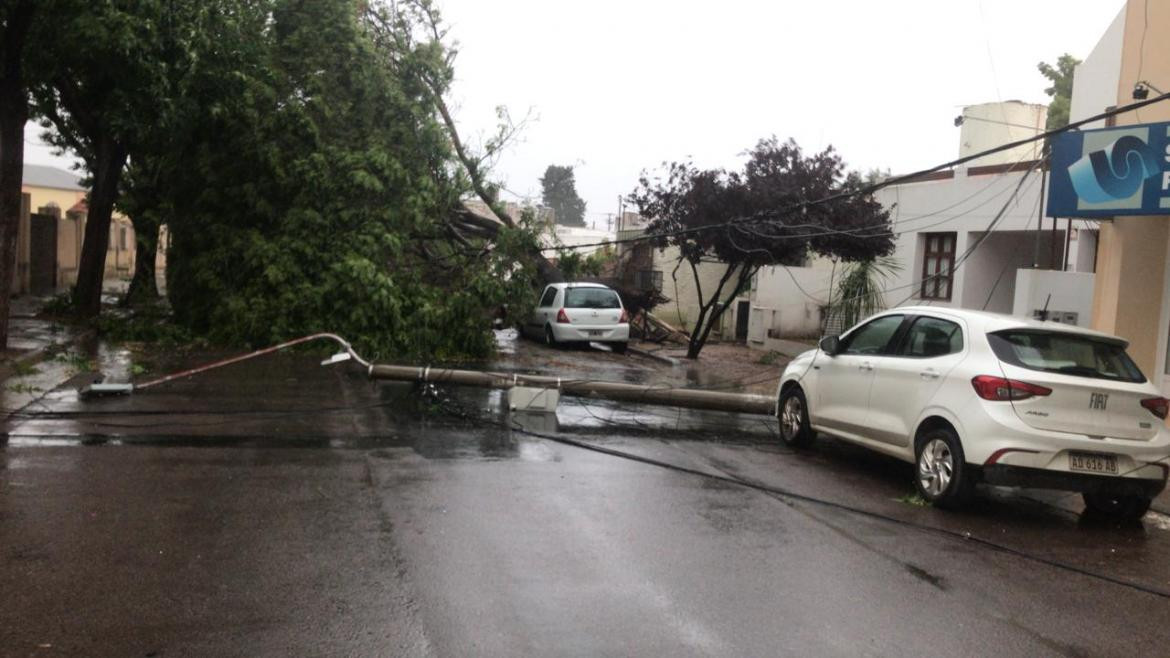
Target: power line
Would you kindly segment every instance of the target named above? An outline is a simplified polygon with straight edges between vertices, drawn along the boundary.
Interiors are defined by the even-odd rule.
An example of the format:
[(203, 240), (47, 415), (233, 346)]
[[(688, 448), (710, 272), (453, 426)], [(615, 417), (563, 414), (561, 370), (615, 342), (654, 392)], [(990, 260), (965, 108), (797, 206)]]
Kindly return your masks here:
[[(893, 177), (855, 190), (839, 192), (816, 200), (799, 202), (782, 208), (764, 211), (722, 222), (595, 243), (573, 245), (573, 249), (658, 240), (668, 237), (685, 235), (772, 219), (792, 211), (859, 196), (869, 195), (881, 189), (910, 181), (991, 155), (1010, 150), (1075, 130), (1086, 125), (1170, 99), (1170, 92), (1114, 108), (1056, 129), (1043, 132), (908, 174)], [(851, 230), (845, 229), (828, 230), (821, 233), (781, 236), (769, 236), (770, 239), (805, 239), (827, 235), (852, 235), (866, 237), (860, 231), (888, 228), (883, 226), (866, 226)], [(826, 225), (819, 224), (783, 225), (784, 228), (813, 228), (830, 229)], [(552, 251), (546, 248), (541, 251)]]
[[(1010, 196), (993, 218), (979, 240), (965, 251), (952, 267), (950, 271), (952, 278), (962, 265), (983, 243), (994, 231), (995, 226), (1001, 221), (1007, 210), (1022, 190), (1024, 183), (1039, 166), (1042, 161), (1036, 161), (1024, 174)], [(929, 277), (912, 281), (909, 283), (880, 290), (883, 295), (893, 292), (921, 286)], [(797, 288), (810, 300), (819, 304), (824, 303), (812, 295), (797, 282)], [(902, 305), (914, 297), (913, 291), (909, 296), (891, 306), (896, 307)], [(832, 289), (826, 291), (832, 300)], [(796, 284), (795, 276), (789, 271), (790, 276)], [(855, 298), (846, 298), (840, 302), (849, 301)], [(931, 275), (936, 278), (941, 274)], [(1034, 179), (1029, 188), (1034, 184)]]

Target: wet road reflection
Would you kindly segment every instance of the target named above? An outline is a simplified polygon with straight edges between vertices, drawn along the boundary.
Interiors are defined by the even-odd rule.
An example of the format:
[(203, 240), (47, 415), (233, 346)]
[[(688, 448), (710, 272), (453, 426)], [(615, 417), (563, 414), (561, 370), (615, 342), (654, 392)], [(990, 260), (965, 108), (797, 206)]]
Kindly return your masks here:
[[(213, 478), (201, 451), (223, 467), (290, 459), (308, 469), (331, 469), (338, 463), (365, 462), (373, 489), (389, 501), (382, 507), (430, 606), (465, 609), (457, 620), (433, 611), (432, 623), (475, 634), (474, 618), (496, 619), (473, 594), (451, 603), (462, 589), (454, 573), (498, 599), (557, 607), (557, 594), (528, 583), (550, 580), (580, 589), (597, 580), (638, 618), (693, 635), (693, 646), (748, 653), (776, 641), (764, 619), (756, 631), (742, 626), (755, 609), (807, 614), (773, 598), (786, 592), (824, 615), (858, 615), (853, 633), (890, 623), (892, 637), (912, 637), (913, 626), (869, 605), (887, 595), (922, 614), (955, 621), (968, 611), (978, 619), (965, 628), (996, 634), (1011, 647), (1062, 653), (1137, 646), (1124, 636), (1170, 620), (1166, 599), (1125, 587), (1125, 582), (1170, 594), (1170, 521), (1163, 498), (1142, 525), (1123, 526), (1086, 520), (1075, 495), (1005, 489), (985, 489), (969, 511), (946, 512), (915, 504), (909, 465), (828, 438), (801, 452), (781, 446), (770, 418), (564, 398), (556, 414), (509, 413), (502, 391), (371, 383), (356, 368), (320, 368), (318, 355), (297, 353), (168, 385), (139, 395), (82, 402), (69, 388), (39, 393), (8, 421), (8, 446), (0, 452), (0, 484), (30, 487), (22, 474), (49, 472), (63, 484), (122, 450), (169, 472), (183, 472), (167, 455), (184, 455)], [(598, 353), (565, 350), (554, 356), (589, 377), (684, 385), (693, 378), (685, 367), (663, 371)], [(83, 357), (98, 362), (111, 379), (135, 377), (136, 351), (97, 346)], [(506, 343), (504, 354), (490, 368), (552, 373), (547, 358)], [(703, 477), (549, 441), (541, 436), (560, 437), (715, 476)], [(163, 373), (209, 356), (174, 354), (148, 366)], [(1082, 629), (1061, 626), (1080, 613), (1098, 620)], [(63, 361), (45, 366), (47, 380), (75, 364)], [(797, 644), (812, 650), (827, 650), (818, 634)], [(524, 628), (538, 636), (557, 628), (555, 620), (537, 615), (546, 630)], [(0, 496), (0, 519), (13, 512), (7, 492)], [(997, 551), (963, 536), (994, 543), (1018, 554)], [(10, 392), (6, 404), (21, 405), (23, 399)], [(713, 611), (704, 606), (712, 596), (720, 602)], [(1044, 559), (1088, 574), (1043, 564)], [(513, 554), (523, 550), (536, 566)], [(433, 559), (452, 573), (425, 564)]]

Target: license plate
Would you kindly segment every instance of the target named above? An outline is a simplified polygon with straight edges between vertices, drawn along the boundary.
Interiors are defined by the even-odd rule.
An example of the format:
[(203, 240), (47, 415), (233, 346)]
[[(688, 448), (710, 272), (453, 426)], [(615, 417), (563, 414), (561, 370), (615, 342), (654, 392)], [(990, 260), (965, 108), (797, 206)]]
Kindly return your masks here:
[(605, 334), (605, 330), (589, 330), (587, 335), (594, 336), (601, 336)]
[(1081, 453), (1073, 452), (1069, 454), (1069, 468), (1073, 471), (1077, 471), (1095, 473), (1118, 474), (1119, 470), (1116, 456), (1090, 453)]

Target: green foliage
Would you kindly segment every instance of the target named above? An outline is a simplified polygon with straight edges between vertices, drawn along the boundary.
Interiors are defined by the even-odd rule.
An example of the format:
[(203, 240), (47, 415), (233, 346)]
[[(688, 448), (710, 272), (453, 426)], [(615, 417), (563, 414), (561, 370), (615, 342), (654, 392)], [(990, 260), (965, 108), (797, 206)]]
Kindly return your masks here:
[(898, 502), (917, 507), (925, 507), (931, 504), (916, 491), (899, 497), (895, 499)]
[(1069, 123), (1069, 116), (1074, 73), (1076, 66), (1080, 64), (1080, 60), (1066, 53), (1059, 57), (1055, 66), (1042, 61), (1038, 65), (1038, 69), (1043, 76), (1053, 83), (1043, 91), (1051, 98), (1048, 110), (1046, 127), (1049, 131), (1064, 127)]
[(584, 217), (586, 209), (586, 202), (580, 198), (575, 187), (575, 176), (573, 166), (549, 165), (540, 180), (542, 188), (542, 200), (544, 204), (552, 208), (555, 212), (555, 220), (558, 225), (585, 227)]
[(118, 342), (134, 342), (157, 343), (174, 346), (187, 344), (196, 340), (196, 336), (187, 328), (174, 322), (172, 315), (162, 303), (140, 305), (132, 312), (112, 312), (104, 314), (96, 320), (96, 327), (103, 338)]
[(74, 352), (62, 352), (54, 355), (54, 361), (64, 364), (72, 374), (83, 372), (91, 372), (99, 370), (97, 362), (82, 354)]
[(557, 265), (566, 281), (572, 281), (600, 277), (605, 270), (606, 266), (616, 258), (616, 253), (611, 246), (606, 246), (586, 255), (579, 250), (565, 247), (557, 249)]
[(42, 308), (42, 313), (52, 316), (57, 316), (62, 317), (72, 315), (74, 308), (73, 297), (71, 292), (65, 292), (56, 295), (49, 299)]
[(784, 356), (779, 352), (774, 350), (770, 350), (758, 359), (756, 363), (763, 365), (773, 365)]
[[(178, 324), (215, 342), (263, 345), (322, 330), (343, 334), (369, 357), (434, 358), (484, 355), (495, 347), (489, 319), (498, 306), (522, 305), (532, 293), (531, 254), (537, 244), (531, 229), (505, 229), (488, 244), (453, 241), (444, 220), (460, 205), (467, 183), (453, 165), (448, 135), (436, 120), (433, 92), (423, 79), (445, 86), (451, 77), (448, 55), (439, 43), (396, 38), (419, 27), (377, 5), (344, 0), (218, 0), (232, 11), (193, 12), (188, 20), (198, 36), (187, 40), (175, 74), (170, 134), (153, 135), (149, 155), (133, 173), (127, 206), (164, 212), (173, 240), (168, 256), (168, 296)], [(133, 326), (107, 326), (116, 335), (143, 337), (167, 325), (134, 321)], [(370, 16), (387, 19), (375, 33)]]
[(13, 363), (13, 374), (17, 377), (23, 377), (35, 375), (41, 372), (35, 363), (21, 362), (17, 361)]
[(902, 269), (901, 265), (894, 257), (884, 256), (851, 264), (846, 267), (837, 288), (832, 305), (833, 311), (842, 317), (843, 327), (851, 327), (866, 317), (884, 309), (884, 290), (886, 281)]

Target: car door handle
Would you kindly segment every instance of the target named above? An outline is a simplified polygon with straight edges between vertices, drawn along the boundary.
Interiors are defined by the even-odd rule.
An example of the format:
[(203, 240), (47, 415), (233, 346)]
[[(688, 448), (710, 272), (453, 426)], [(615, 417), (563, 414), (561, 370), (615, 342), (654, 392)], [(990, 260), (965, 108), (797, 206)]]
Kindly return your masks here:
[(921, 372), (920, 375), (923, 379), (930, 380), (938, 379), (940, 375), (937, 371), (927, 369)]
[(873, 370), (873, 365), (868, 362), (863, 362), (858, 366), (860, 370), (871, 371)]

